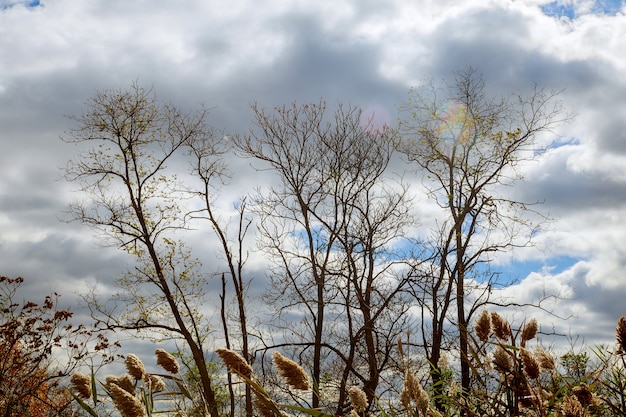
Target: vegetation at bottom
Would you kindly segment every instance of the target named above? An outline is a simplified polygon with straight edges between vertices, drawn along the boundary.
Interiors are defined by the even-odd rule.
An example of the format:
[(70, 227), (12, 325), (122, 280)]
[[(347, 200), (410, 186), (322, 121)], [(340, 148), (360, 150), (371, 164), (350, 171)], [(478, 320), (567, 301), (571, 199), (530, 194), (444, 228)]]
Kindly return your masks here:
[[(110, 355), (108, 342), (81, 328), (65, 323), (72, 313), (57, 308), (57, 303), (47, 296), (41, 305), (30, 301), (14, 302), (15, 292), (24, 280), (1, 277), (0, 282), (6, 301), (3, 305), (1, 327), (0, 406), (1, 416), (113, 416), (132, 417), (162, 415), (185, 416), (205, 416), (210, 414), (209, 408), (214, 407), (219, 415), (232, 415), (229, 392), (242, 399), (248, 387), (253, 397), (253, 415), (268, 416), (305, 415), (324, 417), (337, 415), (331, 401), (340, 397), (335, 384), (327, 383), (325, 389), (297, 362), (274, 350), (270, 361), (256, 370), (238, 353), (230, 349), (216, 349), (211, 372), (218, 394), (216, 403), (208, 404), (203, 400), (196, 370), (186, 365), (188, 358), (157, 348), (151, 371), (136, 354)], [(615, 346), (597, 346), (589, 351), (570, 351), (557, 357), (537, 342), (539, 324), (534, 318), (519, 324), (507, 322), (498, 312), (482, 310), (469, 330), (472, 377), (469, 389), (463, 390), (458, 375), (458, 358), (443, 356), (438, 366), (440, 374), (434, 385), (431, 378), (431, 365), (410, 354), (410, 343), (399, 338), (396, 349), (401, 366), (389, 372), (388, 378), (398, 377), (399, 384), (370, 401), (361, 386), (349, 386), (345, 393), (349, 401), (341, 415), (360, 416), (528, 416), (581, 417), (626, 415), (626, 316), (618, 318)], [(61, 367), (51, 358), (55, 346), (74, 353), (68, 365)], [(113, 367), (118, 362), (123, 362), (126, 373), (101, 377), (102, 366)], [(107, 352), (100, 355), (101, 366), (93, 366), (94, 358), (85, 347), (90, 339), (97, 342), (93, 350)], [(325, 407), (312, 407), (307, 398), (310, 393), (326, 396)], [(79, 363), (89, 372), (77, 371)]]
[[(619, 318), (615, 348), (609, 350), (599, 347), (592, 349), (596, 359), (591, 360), (587, 352), (568, 352), (558, 358), (538, 345), (530, 346), (537, 333), (538, 324), (533, 318), (517, 330), (497, 313), (484, 310), (474, 324), (472, 354), (473, 379), (471, 389), (465, 392), (460, 388), (453, 364), (447, 361), (439, 366), (443, 373), (437, 382), (442, 386), (436, 387), (426, 381), (427, 370), (415, 368), (407, 358), (400, 388), (370, 403), (360, 386), (350, 386), (346, 394), (350, 400), (344, 414), (352, 416), (407, 416), (414, 417), (443, 416), (522, 416), (569, 417), (622, 416), (626, 411), (626, 317)], [(124, 417), (149, 416), (166, 413), (178, 416), (200, 416), (209, 414), (206, 406), (194, 401), (194, 394), (186, 384), (184, 377), (177, 377), (180, 368), (175, 357), (161, 349), (156, 349), (157, 364), (167, 373), (149, 373), (137, 355), (127, 354), (124, 361), (128, 372), (118, 377), (108, 375), (103, 383), (93, 374), (75, 373), (71, 379), (71, 394), (83, 410), (94, 417), (117, 413)], [(327, 409), (308, 406), (301, 395), (314, 389), (314, 382), (301, 365), (275, 350), (272, 355), (273, 369), (264, 371), (274, 374), (284, 384), (281, 389), (272, 384), (264, 385), (268, 375), (259, 375), (239, 353), (226, 349), (219, 349), (215, 352), (227, 369), (253, 392), (255, 414), (264, 417), (298, 415), (328, 417), (335, 416)], [(403, 357), (403, 347), (401, 342), (397, 347)]]

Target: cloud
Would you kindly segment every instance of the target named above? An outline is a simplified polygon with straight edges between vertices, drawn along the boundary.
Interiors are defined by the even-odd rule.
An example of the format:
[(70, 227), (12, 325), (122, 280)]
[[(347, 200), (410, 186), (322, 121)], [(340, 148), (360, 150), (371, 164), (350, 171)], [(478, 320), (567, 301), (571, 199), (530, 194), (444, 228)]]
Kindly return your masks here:
[(532, 273), (516, 285), (500, 290), (500, 294), (507, 299), (522, 303), (537, 303), (537, 300), (543, 300), (541, 304), (542, 310), (530, 308), (521, 311), (513, 309), (503, 313), (515, 320), (520, 321), (529, 316), (537, 318), (545, 335), (543, 341), (553, 346), (557, 352), (565, 352), (571, 348), (569, 338), (578, 339), (578, 343), (583, 343), (589, 346), (604, 344), (611, 346), (614, 342), (613, 330), (619, 317), (623, 314), (620, 301), (626, 293), (626, 285), (620, 282), (614, 281), (615, 285), (607, 292), (606, 283), (590, 282), (589, 278), (599, 266), (599, 261), (579, 261), (570, 268), (553, 275), (547, 270)]
[[(68, 202), (80, 196), (60, 177), (60, 169), (77, 149), (58, 140), (73, 125), (64, 115), (82, 113), (86, 100), (104, 87), (126, 87), (134, 80), (154, 88), (159, 97), (189, 111), (204, 105), (212, 110), (209, 118), (221, 135), (247, 134), (253, 126), (250, 104), (257, 101), (262, 108), (325, 99), (332, 107), (340, 101), (374, 111), (386, 123), (396, 122), (398, 106), (407, 98), (407, 89), (425, 78), (449, 78), (454, 71), (473, 64), (485, 76), (490, 94), (528, 93), (533, 84), (559, 90), (565, 107), (578, 115), (555, 128), (554, 136), (540, 138), (544, 143), (556, 138), (559, 142), (536, 161), (523, 167), (527, 180), (509, 192), (527, 201), (545, 201), (541, 208), (556, 219), (537, 238), (538, 248), (508, 254), (501, 264), (528, 261), (540, 265), (506, 293), (524, 300), (536, 300), (544, 290), (559, 291), (572, 299), (553, 306), (557, 315), (580, 317), (557, 325), (560, 332), (569, 327), (591, 340), (604, 334), (612, 338), (620, 297), (626, 296), (620, 277), (626, 260), (623, 249), (625, 201), (626, 116), (623, 43), (626, 17), (613, 3), (579, 2), (481, 0), (457, 1), (341, 1), (299, 2), (233, 0), (228, 3), (196, 0), (181, 4), (175, 3), (49, 0), (40, 2), (0, 0), (0, 230), (1, 268), (4, 275), (22, 275), (37, 282), (27, 288), (35, 294), (43, 288), (70, 290), (94, 282), (106, 289), (127, 265), (128, 259), (121, 253), (98, 247), (98, 238), (87, 228), (58, 221)], [(232, 203), (256, 186), (271, 184), (276, 178), (251, 168), (248, 160), (231, 158), (233, 177), (219, 199), (225, 215), (232, 215)], [(206, 261), (207, 275), (223, 269), (206, 232), (191, 236), (191, 244)], [(250, 261), (253, 294), (261, 294), (265, 282), (261, 256)], [(569, 268), (551, 272), (540, 268), (558, 255), (576, 258)], [(434, 213), (422, 195), (416, 207), (423, 226), (431, 224)], [(575, 8), (573, 18), (556, 17), (549, 7)], [(392, 168), (405, 172), (408, 168), (395, 159)]]

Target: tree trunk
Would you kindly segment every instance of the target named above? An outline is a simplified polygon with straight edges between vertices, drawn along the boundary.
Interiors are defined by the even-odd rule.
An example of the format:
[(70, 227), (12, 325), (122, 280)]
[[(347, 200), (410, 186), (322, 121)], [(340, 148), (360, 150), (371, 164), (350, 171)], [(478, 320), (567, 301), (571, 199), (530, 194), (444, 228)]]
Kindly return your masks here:
[(313, 376), (312, 405), (313, 409), (319, 407), (320, 396), (319, 391), (319, 386), (321, 375), (321, 365), (322, 337), (325, 305), (324, 300), (324, 287), (323, 280), (318, 277), (317, 282), (317, 316), (315, 320), (314, 350), (313, 365)]

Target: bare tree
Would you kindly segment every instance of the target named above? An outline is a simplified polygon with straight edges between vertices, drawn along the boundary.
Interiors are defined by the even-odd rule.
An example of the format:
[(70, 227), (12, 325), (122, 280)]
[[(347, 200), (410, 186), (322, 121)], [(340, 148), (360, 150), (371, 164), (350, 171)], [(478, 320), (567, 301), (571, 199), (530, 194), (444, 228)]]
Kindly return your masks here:
[[(554, 125), (564, 119), (557, 92), (535, 88), (531, 95), (509, 98), (491, 98), (486, 95), (484, 79), (471, 68), (458, 72), (454, 83), (446, 88), (429, 85), (413, 90), (406, 106), (408, 116), (401, 124), (402, 140), (398, 141), (398, 149), (423, 172), (428, 194), (442, 210), (445, 217), (435, 232), (437, 242), (432, 246), (431, 271), (421, 272), (417, 284), (425, 319), (430, 318), (430, 336), (423, 326), (423, 344), (432, 367), (433, 383), (437, 386), (439, 372), (438, 365), (448, 326), (453, 326), (458, 332), (462, 388), (467, 389), (470, 384), (470, 369), (468, 339), (468, 323), (477, 306), (488, 301), (496, 275), (490, 274), (487, 264), (494, 253), (529, 244), (541, 221), (535, 222), (529, 214), (533, 205), (512, 199), (504, 190), (521, 179), (518, 169), (523, 162), (535, 159), (543, 150), (535, 141), (538, 134), (549, 131)], [(476, 287), (468, 287), (470, 282), (482, 284)]]
[[(230, 276), (230, 282), (234, 291), (236, 303), (239, 346), (243, 357), (248, 363), (252, 364), (254, 359), (251, 352), (248, 327), (247, 300), (247, 290), (250, 282), (244, 278), (243, 269), (248, 255), (244, 247), (244, 240), (253, 221), (247, 216), (247, 205), (245, 196), (237, 205), (236, 232), (235, 237), (229, 236), (228, 221), (220, 217), (215, 207), (215, 201), (218, 191), (217, 187), (223, 184), (223, 178), (227, 171), (220, 156), (231, 148), (225, 140), (215, 141), (212, 136), (202, 136), (189, 143), (189, 147), (193, 161), (193, 175), (200, 180), (200, 187), (193, 193), (201, 199), (202, 208), (189, 213), (191, 218), (207, 220), (219, 242), (226, 266), (226, 271), (221, 273), (222, 279), (221, 312), (226, 348), (233, 349), (230, 336), (231, 332), (227, 316), (226, 297), (227, 293), (226, 275)], [(252, 416), (253, 410), (250, 386), (246, 385), (245, 400), (245, 406), (246, 416)], [(231, 407), (231, 417), (235, 412), (235, 393), (233, 387), (231, 374), (228, 372)]]
[(325, 232), (320, 230), (311, 211), (320, 206), (326, 197), (322, 191), (322, 180), (317, 173), (317, 166), (325, 156), (319, 138), (325, 134), (322, 122), (323, 109), (315, 105), (298, 108), (294, 107), (278, 109), (275, 116), (266, 115), (259, 107), (253, 106), (258, 127), (262, 130), (260, 135), (236, 139), (237, 145), (245, 154), (269, 163), (278, 174), (282, 185), (261, 198), (257, 207), (262, 217), (260, 228), (266, 239), (266, 249), (279, 260), (280, 275), (271, 276), (272, 286), (279, 294), (289, 291), (289, 298), (295, 304), (282, 307), (285, 314), (294, 305), (298, 305), (305, 310), (305, 322), (311, 333), (313, 350), (312, 371), (315, 386), (312, 398), (312, 407), (319, 406), (319, 384), (321, 372), (324, 323), (327, 303), (334, 295), (328, 285), (327, 265), (332, 261), (332, 248), (336, 238), (336, 229)]
[[(410, 202), (406, 187), (399, 182), (392, 183), (386, 176), (393, 152), (393, 144), (387, 130), (365, 133), (362, 126), (345, 123), (344, 127), (357, 132), (343, 140), (335, 140), (327, 145), (332, 150), (334, 167), (333, 171), (338, 173), (335, 180), (328, 182), (327, 192), (332, 198), (332, 204), (341, 211), (344, 219), (342, 228), (337, 236), (337, 261), (331, 265), (336, 284), (341, 294), (339, 309), (340, 321), (345, 324), (333, 338), (347, 352), (341, 357), (343, 370), (339, 383), (339, 393), (336, 414), (345, 412), (347, 390), (352, 379), (361, 383), (370, 405), (375, 399), (383, 370), (388, 368), (399, 336), (404, 330), (404, 320), (408, 305), (403, 298), (403, 292), (407, 284), (407, 276), (399, 265), (404, 231), (415, 222), (410, 213)], [(325, 218), (319, 218), (320, 223), (325, 224)]]
[(78, 124), (63, 139), (67, 142), (79, 145), (82, 152), (66, 166), (66, 178), (80, 185), (89, 198), (86, 202), (71, 205), (71, 212), (76, 219), (93, 227), (135, 258), (138, 265), (118, 281), (121, 290), (112, 304), (101, 302), (98, 297), (91, 298), (91, 306), (105, 316), (100, 318), (108, 328), (143, 331), (150, 337), (160, 333), (162, 337), (182, 339), (190, 351), (201, 380), (201, 400), (213, 417), (219, 416), (215, 394), (203, 347), (207, 326), (203, 323), (200, 308), (202, 297), (203, 278), (198, 274), (198, 263), (176, 238), (176, 232), (184, 229), (182, 210), (178, 203), (182, 196), (174, 173), (166, 165), (174, 162), (175, 155), (192, 141), (211, 135), (211, 131), (205, 123), (207, 111), (184, 115), (174, 106), (161, 104), (150, 90), (145, 89), (134, 83), (128, 91), (109, 89), (98, 93), (87, 102), (87, 112), (70, 118)]
[(405, 188), (398, 183), (394, 186), (384, 177), (394, 148), (386, 129), (376, 130), (363, 118), (360, 110), (339, 105), (333, 116), (327, 116), (325, 103), (277, 108), (271, 115), (254, 105), (254, 110), (259, 133), (235, 139), (236, 145), (245, 155), (267, 163), (279, 184), (259, 197), (255, 208), (261, 213), (260, 227), (265, 248), (277, 264), (270, 277), (272, 291), (269, 300), (297, 340), (287, 340), (284, 344), (302, 347), (299, 359), (307, 359), (306, 351), (312, 349), (311, 367), (315, 387), (311, 402), (312, 407), (319, 407), (323, 371), (331, 362), (338, 363), (340, 379), (337, 411), (341, 412), (346, 400), (345, 392), (348, 383), (362, 382), (370, 403), (378, 386), (382, 369), (388, 363), (395, 337), (400, 330), (385, 328), (382, 321), (398, 299), (407, 279), (392, 269), (393, 261), (386, 251), (390, 243), (399, 238), (404, 227), (411, 222)]

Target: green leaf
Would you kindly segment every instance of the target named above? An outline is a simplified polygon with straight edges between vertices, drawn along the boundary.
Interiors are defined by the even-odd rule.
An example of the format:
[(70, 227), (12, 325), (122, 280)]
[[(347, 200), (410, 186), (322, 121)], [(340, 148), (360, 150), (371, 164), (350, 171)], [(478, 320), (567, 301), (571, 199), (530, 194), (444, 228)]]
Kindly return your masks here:
[(191, 394), (184, 384), (182, 383), (178, 380), (174, 380), (175, 382), (178, 386), (182, 394), (186, 397), (191, 400), (193, 400), (193, 398)]
[(72, 396), (79, 404), (83, 410), (87, 411), (90, 415), (94, 417), (98, 417), (98, 413), (77, 395), (75, 393), (68, 389), (68, 390)]
[(92, 366), (91, 369), (91, 383), (92, 397), (94, 402), (94, 406), (96, 406), (98, 402), (97, 387), (95, 373), (95, 372)]

